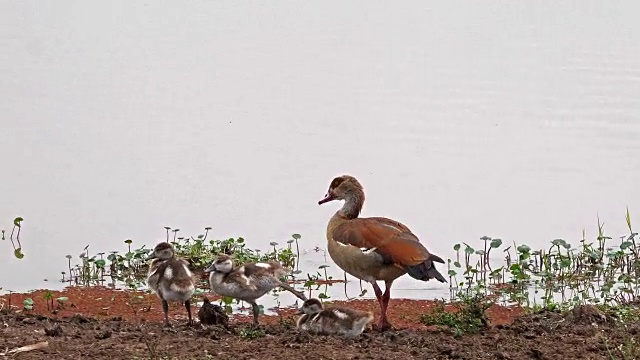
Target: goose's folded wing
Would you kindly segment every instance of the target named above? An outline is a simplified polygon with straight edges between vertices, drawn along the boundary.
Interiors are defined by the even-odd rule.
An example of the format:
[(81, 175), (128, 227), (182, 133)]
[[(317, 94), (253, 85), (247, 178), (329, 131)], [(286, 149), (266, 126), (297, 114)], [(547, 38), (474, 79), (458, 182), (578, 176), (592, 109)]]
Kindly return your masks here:
[(332, 234), (333, 240), (346, 245), (350, 245), (360, 248), (364, 251), (374, 251), (381, 255), (385, 262), (394, 264), (403, 267), (416, 265), (430, 259), (434, 261), (442, 260), (437, 257), (430, 254), (426, 248), (421, 244), (416, 236), (405, 226), (399, 222), (384, 218), (358, 218), (345, 223), (337, 227)]

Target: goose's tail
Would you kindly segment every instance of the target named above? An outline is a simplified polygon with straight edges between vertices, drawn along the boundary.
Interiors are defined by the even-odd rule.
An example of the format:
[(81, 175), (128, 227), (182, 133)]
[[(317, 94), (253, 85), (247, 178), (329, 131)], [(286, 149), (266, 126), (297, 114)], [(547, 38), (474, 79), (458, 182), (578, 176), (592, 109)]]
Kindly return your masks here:
[(418, 280), (427, 281), (431, 279), (435, 279), (443, 283), (447, 282), (440, 272), (435, 268), (434, 262), (445, 263), (440, 257), (434, 255), (430, 255), (429, 259), (425, 260), (424, 262), (417, 265), (407, 267), (407, 271), (410, 276)]

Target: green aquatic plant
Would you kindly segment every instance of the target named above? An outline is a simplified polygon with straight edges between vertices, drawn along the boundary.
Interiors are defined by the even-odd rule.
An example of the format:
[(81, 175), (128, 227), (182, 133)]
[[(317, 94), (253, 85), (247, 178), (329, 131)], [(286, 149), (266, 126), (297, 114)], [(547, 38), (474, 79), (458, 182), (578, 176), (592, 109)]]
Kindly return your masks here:
[[(302, 238), (300, 234), (293, 234), (286, 242), (286, 246), (280, 247), (277, 242), (271, 242), (267, 250), (249, 248), (246, 241), (243, 237), (220, 239), (208, 239), (211, 227), (204, 228), (204, 232), (196, 236), (180, 236), (180, 229), (174, 229), (164, 226), (167, 241), (173, 245), (177, 256), (187, 260), (199, 281), (198, 290), (209, 288), (207, 274), (203, 272), (220, 254), (229, 254), (237, 264), (247, 262), (276, 261), (292, 271), (282, 280), (293, 283), (300, 283), (309, 293), (318, 292), (320, 298), (329, 298), (328, 291), (333, 282), (342, 282), (334, 280), (327, 272), (328, 265), (319, 266), (319, 270), (324, 271), (305, 275), (298, 269), (300, 252), (299, 241)], [(146, 288), (146, 279), (149, 263), (145, 260), (152, 250), (144, 245), (137, 247), (133, 240), (127, 238), (124, 242), (126, 251), (113, 250), (106, 253), (101, 251), (94, 255), (90, 254), (89, 248), (85, 247), (79, 257), (79, 263), (72, 265), (72, 255), (67, 255), (68, 274), (62, 273), (62, 280), (70, 285), (83, 286), (107, 285), (113, 287), (123, 287), (134, 290)], [(235, 305), (242, 304), (241, 301), (223, 297), (219, 303), (230, 313)], [(279, 305), (278, 295), (282, 290), (278, 288), (271, 292)]]
[[(477, 250), (467, 243), (455, 244), (453, 248), (456, 254), (455, 259), (448, 259), (447, 264), (450, 281), (451, 301), (476, 291), (496, 297), (504, 304), (513, 304), (528, 308), (544, 308), (549, 309), (566, 308), (581, 304), (593, 303), (608, 306), (615, 306), (640, 302), (640, 249), (636, 242), (637, 233), (633, 231), (630, 214), (627, 207), (625, 219), (630, 234), (620, 237), (620, 242), (615, 244), (612, 237), (606, 235), (604, 225), (598, 217), (597, 222), (598, 234), (594, 241), (588, 242), (584, 228), (581, 239), (575, 247), (565, 239), (553, 239), (548, 247), (535, 250), (525, 244), (516, 244), (503, 248), (503, 241), (485, 236), (479, 239), (484, 242), (484, 249)], [(489, 257), (491, 253), (502, 249), (504, 256), (501, 261)]]
[[(424, 324), (448, 326), (455, 335), (476, 331), (486, 325), (484, 312), (495, 302), (505, 305), (515, 305), (530, 311), (567, 311), (581, 305), (593, 304), (607, 317), (623, 323), (638, 321), (640, 317), (640, 249), (636, 241), (637, 233), (633, 230), (630, 213), (626, 208), (625, 219), (629, 233), (619, 237), (619, 242), (606, 234), (603, 222), (597, 216), (597, 236), (591, 241), (587, 240), (586, 231), (582, 228), (582, 236), (575, 246), (563, 238), (550, 241), (549, 246), (534, 250), (526, 244), (513, 244), (505, 247), (502, 240), (484, 236), (480, 239), (484, 245), (482, 249), (477, 250), (465, 242), (453, 245), (455, 257), (447, 260), (447, 266), (451, 295), (449, 300), (457, 311), (445, 311), (445, 302), (439, 302), (434, 310), (421, 316)], [(635, 358), (628, 355), (637, 352), (637, 343), (632, 341), (611, 351), (625, 358)], [(494, 255), (502, 249), (502, 257)]]
[[(22, 227), (22, 222), (25, 220), (21, 217), (16, 217), (13, 221), (13, 227), (11, 232), (9, 238), (12, 244), (14, 252), (14, 256), (18, 259), (24, 258), (24, 254), (22, 250), (22, 245), (20, 239), (20, 234)], [(1, 238), (3, 241), (6, 240), (6, 232), (3, 228), (1, 231)]]
[[(14, 256), (18, 259), (24, 259), (24, 254), (22, 250), (22, 245), (20, 239), (20, 234), (22, 227), (22, 222), (25, 220), (21, 217), (16, 217), (13, 221), (13, 227), (9, 238), (12, 244)], [(11, 300), (11, 295), (12, 291), (8, 290), (9, 296), (8, 307), (6, 307), (3, 299), (0, 305), (0, 311), (12, 311)], [(1, 240), (6, 242), (6, 232), (3, 228), (1, 231)], [(2, 287), (0, 287), (0, 291), (2, 291)]]
[(33, 310), (34, 306), (34, 302), (32, 298), (27, 298), (23, 300), (23, 306), (25, 311), (29, 311)]

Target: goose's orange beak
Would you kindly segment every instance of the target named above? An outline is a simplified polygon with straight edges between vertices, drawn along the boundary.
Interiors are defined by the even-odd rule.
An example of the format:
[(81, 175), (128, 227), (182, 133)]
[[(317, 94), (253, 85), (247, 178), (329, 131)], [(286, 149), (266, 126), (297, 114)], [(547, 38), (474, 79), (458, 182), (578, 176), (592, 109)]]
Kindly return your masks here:
[(334, 196), (331, 191), (328, 191), (324, 198), (319, 201), (318, 204), (320, 205), (324, 203), (329, 202), (333, 200), (334, 200)]

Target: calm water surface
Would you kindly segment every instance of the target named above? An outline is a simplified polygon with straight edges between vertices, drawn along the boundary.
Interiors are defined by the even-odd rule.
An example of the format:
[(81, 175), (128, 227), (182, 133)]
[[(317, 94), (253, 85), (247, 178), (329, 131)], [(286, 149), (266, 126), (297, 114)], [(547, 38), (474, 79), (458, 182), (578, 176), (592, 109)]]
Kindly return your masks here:
[[(18, 291), (62, 285), (56, 281), (66, 266), (66, 253), (76, 257), (88, 243), (92, 251), (126, 250), (123, 239), (151, 246), (164, 238), (164, 226), (178, 227), (186, 234), (198, 235), (205, 226), (212, 226), (214, 238), (244, 236), (252, 247), (266, 249), (272, 240), (283, 244), (293, 232), (302, 234), (302, 270), (312, 272), (326, 260), (312, 248), (325, 247), (325, 223), (341, 204), (316, 205), (333, 177), (347, 172), (360, 178), (368, 196), (362, 216), (389, 216), (408, 224), (431, 250), (445, 258), (454, 256), (452, 244), (463, 241), (479, 245), (483, 234), (540, 247), (557, 237), (576, 242), (583, 228), (593, 238), (598, 214), (612, 237), (626, 233), (624, 213), (628, 204), (635, 224), (640, 224), (640, 157), (640, 3), (632, 1), (579, 1), (454, 3), (328, 2), (313, 4), (291, 1), (260, 3), (245, 1), (176, 3), (151, 1), (54, 1), (1, 2), (0, 15), (3, 25), (0, 89), (1, 226), (8, 230), (15, 215), (25, 217), (22, 237), (25, 259), (14, 259), (9, 241), (0, 242), (0, 287)], [(397, 282), (393, 297), (431, 298), (447, 296), (447, 284), (422, 283), (406, 276)], [(350, 283), (350, 297), (359, 294), (358, 281)], [(342, 277), (329, 258), (331, 274)], [(339, 286), (331, 296), (344, 297)]]

